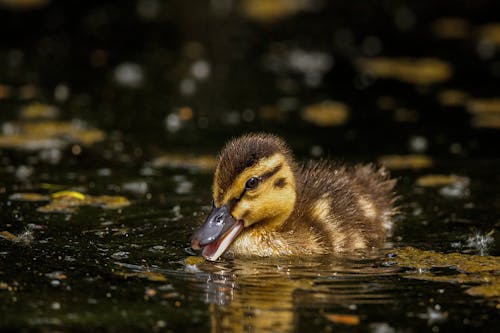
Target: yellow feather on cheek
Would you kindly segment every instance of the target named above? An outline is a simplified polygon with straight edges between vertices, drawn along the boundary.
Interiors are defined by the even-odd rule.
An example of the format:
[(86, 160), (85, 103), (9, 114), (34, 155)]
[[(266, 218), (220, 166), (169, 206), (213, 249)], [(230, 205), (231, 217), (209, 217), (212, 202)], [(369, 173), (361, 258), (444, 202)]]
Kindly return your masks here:
[[(278, 153), (271, 156), (260, 161), (254, 166), (245, 170), (235, 179), (233, 183), (223, 194), (223, 198), (222, 202), (216, 202), (217, 206), (228, 202), (234, 198), (239, 198), (241, 194), (244, 191), (247, 180), (252, 177), (262, 175), (276, 167), (285, 163), (286, 163), (285, 157), (281, 154)], [(216, 182), (214, 182), (214, 197), (217, 197), (221, 190)], [(261, 191), (260, 184), (258, 189), (259, 193)], [(215, 181), (217, 178), (218, 169), (216, 172), (216, 176)]]
[(250, 213), (253, 209), (253, 205), (249, 202), (245, 200), (240, 200), (237, 204), (233, 209), (231, 213), (236, 220), (247, 219), (249, 218)]
[[(244, 195), (232, 210), (232, 215), (237, 219), (243, 220), (246, 227), (258, 222), (265, 222), (270, 227), (275, 225), (276, 227), (283, 223), (290, 214), (295, 204), (296, 197), (294, 184), (291, 172), (288, 167), (284, 167), (283, 169), (271, 178), (260, 184), (258, 188), (254, 190), (248, 191)], [(274, 186), (275, 180), (283, 178), (288, 180), (287, 186), (281, 187)]]

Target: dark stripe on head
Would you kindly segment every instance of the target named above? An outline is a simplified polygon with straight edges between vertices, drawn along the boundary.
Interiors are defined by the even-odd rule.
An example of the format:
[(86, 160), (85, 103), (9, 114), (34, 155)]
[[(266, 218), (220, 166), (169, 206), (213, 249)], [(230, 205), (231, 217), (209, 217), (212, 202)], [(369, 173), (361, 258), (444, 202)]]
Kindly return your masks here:
[[(260, 183), (261, 182), (265, 181), (270, 178), (278, 172), (280, 171), (283, 165), (281, 162), (280, 164), (275, 167), (270, 171), (265, 173), (258, 177)], [(244, 195), (247, 190), (246, 188), (242, 193), (240, 197), (238, 200)], [(250, 197), (246, 199), (251, 201), (255, 199), (255, 197)]]
[(259, 177), (261, 181), (264, 181), (271, 177), (275, 174), (280, 171), (283, 165), (283, 164), (279, 163), (281, 164), (278, 165), (270, 171), (263, 174)]
[(250, 212), (249, 210), (246, 210), (241, 217), (242, 220), (244, 220), (249, 216)]
[(276, 180), (273, 185), (276, 188), (284, 188), (287, 184), (286, 179), (284, 178), (280, 178)]

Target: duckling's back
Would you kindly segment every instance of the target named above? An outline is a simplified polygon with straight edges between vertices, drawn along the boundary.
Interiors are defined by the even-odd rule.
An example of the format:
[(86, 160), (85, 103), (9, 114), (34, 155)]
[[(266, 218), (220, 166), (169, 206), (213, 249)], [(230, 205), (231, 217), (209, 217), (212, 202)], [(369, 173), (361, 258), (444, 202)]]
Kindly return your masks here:
[(390, 179), (387, 171), (382, 168), (378, 169), (371, 165), (359, 165), (352, 167), (347, 167), (327, 161), (311, 161), (300, 165), (296, 173), (297, 183), (297, 199), (296, 206), (285, 228), (291, 230), (302, 230), (306, 233), (311, 233), (325, 253), (334, 252), (342, 252), (369, 248), (382, 245), (391, 230), (392, 225), (391, 219), (395, 212), (394, 204), (395, 198), (393, 190), (397, 180)]

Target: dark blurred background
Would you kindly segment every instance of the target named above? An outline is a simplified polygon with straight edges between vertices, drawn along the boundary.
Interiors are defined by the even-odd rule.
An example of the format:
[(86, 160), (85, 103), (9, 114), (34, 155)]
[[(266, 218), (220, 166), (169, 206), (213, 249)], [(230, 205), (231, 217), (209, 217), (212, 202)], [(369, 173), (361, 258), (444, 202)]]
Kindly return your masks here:
[[(425, 1), (378, 0), (368, 1), (290, 0), (156, 0), (112, 1), (0, 0), (0, 331), (56, 332), (216, 331), (214, 312), (220, 304), (219, 322), (233, 315), (251, 324), (259, 324), (259, 312), (286, 323), (291, 331), (451, 332), (464, 331), (494, 331), (499, 315), (498, 257), (478, 257), (500, 254), (500, 155), (500, 1), (473, 0)], [(394, 255), (345, 261), (327, 256), (319, 261), (254, 261), (255, 272), (247, 258), (204, 267), (185, 259), (195, 255), (188, 242), (210, 209), (211, 185), (216, 153), (230, 137), (251, 131), (265, 131), (283, 135), (299, 159), (331, 157), (348, 162), (380, 162), (398, 179), (399, 211), (388, 247), (395, 251), (406, 246), (435, 251), (440, 263), (429, 263), (433, 255), (416, 256), (414, 268), (395, 267)], [(442, 266), (442, 253), (462, 252), (456, 258), (487, 266), (473, 271)], [(245, 331), (259, 331), (259, 326), (241, 325)], [(326, 314), (340, 314), (343, 323)], [(281, 331), (277, 325), (268, 331)]]
[[(319, 147), (313, 154), (351, 155), (369, 159), (379, 154), (421, 152), (447, 156), (466, 155), (497, 156), (498, 121), (498, 85), (500, 77), (498, 1), (444, 1), (428, 2), (398, 1), (246, 0), (169, 1), (151, 0), (123, 1), (92, 1), (4, 0), (0, 3), (0, 82), (4, 92), (0, 100), (2, 121), (15, 118), (20, 107), (28, 102), (38, 101), (59, 106), (64, 119), (82, 119), (106, 131), (118, 131), (144, 148), (206, 150), (215, 150), (230, 136), (249, 131), (272, 131), (286, 136), (301, 153), (309, 154), (312, 147)], [(340, 107), (347, 111), (347, 118), (320, 124), (304, 115), (309, 106), (316, 106), (327, 101), (327, 107)], [(410, 64), (391, 63), (384, 69), (360, 65), (360, 61), (383, 58), (394, 60), (410, 58)], [(476, 119), (475, 103), (487, 102), (490, 112), (486, 120)], [(319, 109), (312, 117), (335, 117), (339, 112)], [(413, 62), (428, 58), (437, 61), (420, 68)]]

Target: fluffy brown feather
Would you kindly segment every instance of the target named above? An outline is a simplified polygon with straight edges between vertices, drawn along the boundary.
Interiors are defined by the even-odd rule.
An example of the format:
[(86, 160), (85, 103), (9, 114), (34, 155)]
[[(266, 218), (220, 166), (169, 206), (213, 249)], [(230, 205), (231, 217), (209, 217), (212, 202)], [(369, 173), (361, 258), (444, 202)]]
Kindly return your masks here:
[[(249, 225), (233, 243), (229, 250), (236, 254), (268, 256), (273, 255), (288, 255), (317, 254), (350, 251), (375, 247), (382, 245), (391, 229), (391, 219), (395, 212), (394, 204), (395, 200), (394, 189), (397, 180), (391, 179), (387, 170), (370, 165), (358, 165), (350, 167), (327, 160), (309, 162), (298, 164), (294, 161), (291, 151), (281, 138), (268, 134), (250, 134), (229, 141), (221, 152), (214, 180), (214, 200), (220, 204), (226, 204), (225, 200), (242, 185), (234, 185), (236, 179), (249, 170), (262, 170), (262, 166), (279, 156), (289, 168), (282, 167), (289, 172), (279, 171), (268, 180), (273, 184), (266, 193), (268, 197), (265, 202), (266, 210), (270, 211), (269, 206), (274, 204), (274, 200), (288, 191), (293, 190), (291, 209), (285, 220), (271, 226), (265, 219)], [(241, 197), (232, 199), (231, 207), (237, 206)]]

